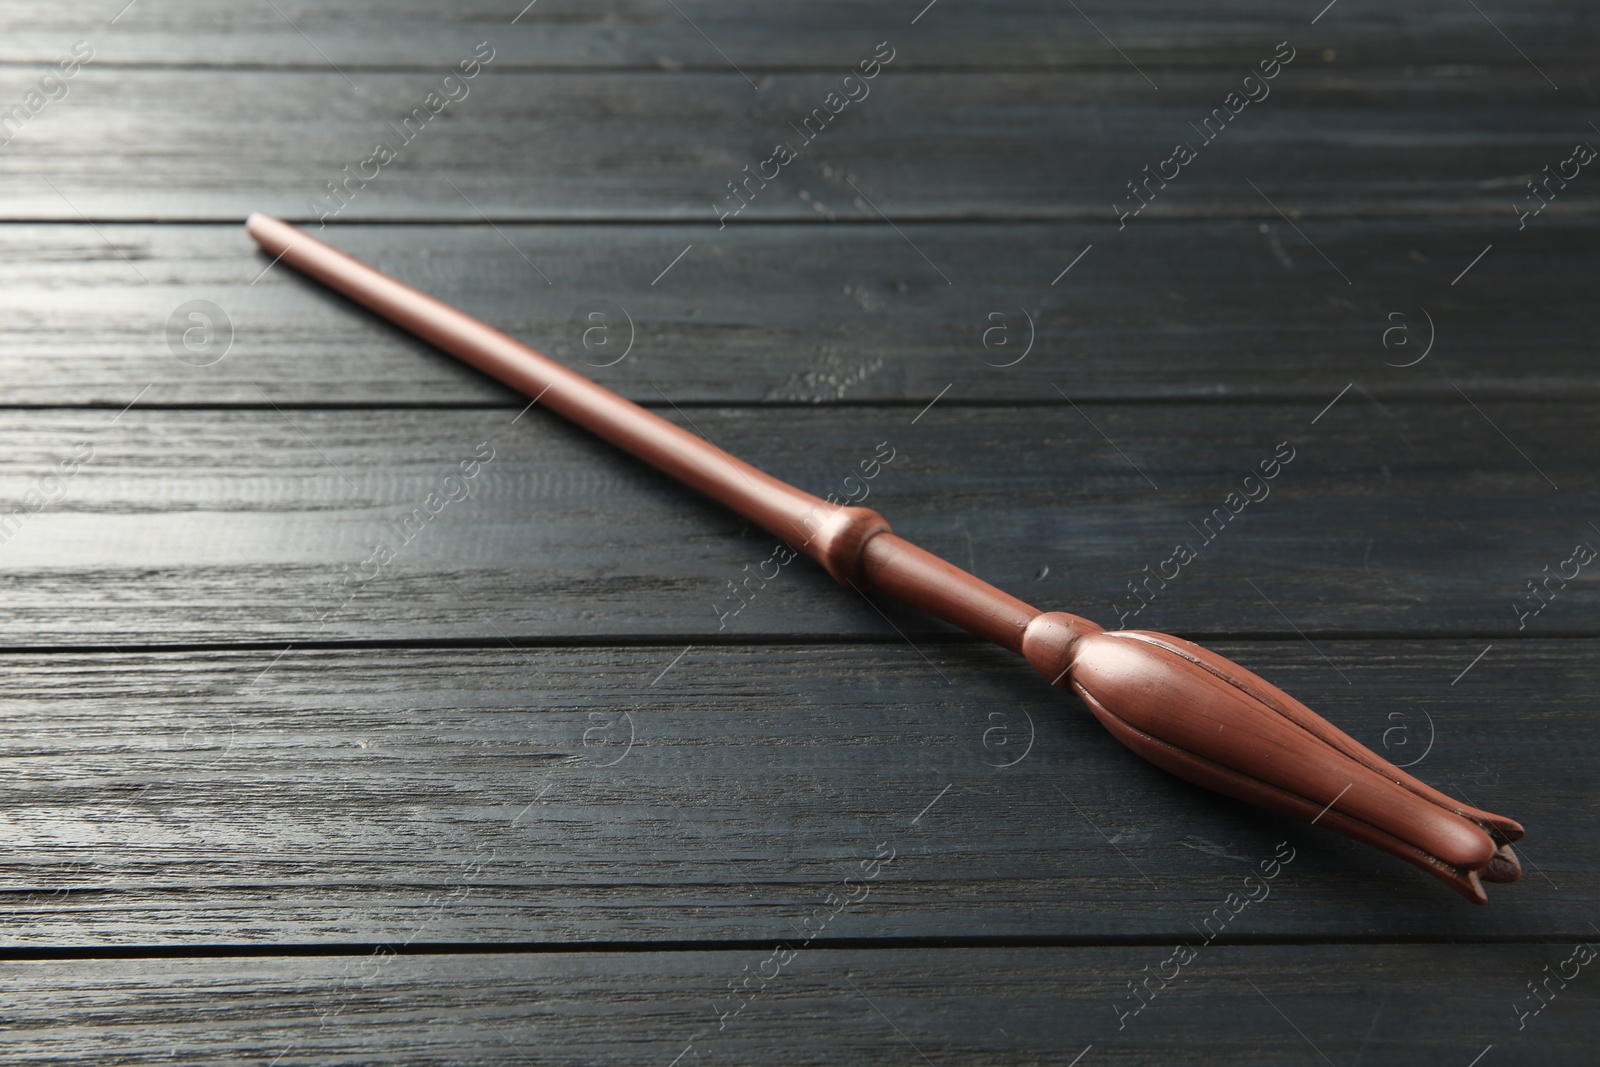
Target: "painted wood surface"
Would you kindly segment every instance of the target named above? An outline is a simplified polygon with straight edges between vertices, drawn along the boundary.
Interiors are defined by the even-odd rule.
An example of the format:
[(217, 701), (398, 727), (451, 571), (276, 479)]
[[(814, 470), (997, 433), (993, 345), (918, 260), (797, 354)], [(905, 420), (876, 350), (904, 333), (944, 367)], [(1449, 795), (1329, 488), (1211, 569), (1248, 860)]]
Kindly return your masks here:
[[(1518, 232), (1508, 220), (1345, 220), (1316, 223), (1316, 242), (1356, 283), (1351, 287), (1284, 221), (1154, 222), (1119, 234), (1114, 223), (903, 226), (906, 238), (881, 226), (742, 226), (719, 233), (696, 226), (340, 226), (323, 234), (364, 260), (480, 318), (637, 401), (773, 403), (890, 402), (922, 406), (948, 386), (942, 406), (977, 400), (1062, 405), (1052, 381), (1075, 400), (1267, 398), (1320, 406), (1352, 381), (1378, 397), (1459, 397), (1452, 381), (1474, 396), (1593, 396), (1595, 223), (1580, 218)], [(279, 405), (516, 404), (502, 388), (261, 257), (237, 225), (78, 224), (9, 226), (0, 267), (0, 370), (9, 404), (123, 406), (148, 384), (142, 403), (260, 405), (259, 383)], [(222, 309), (211, 330), (179, 310), (201, 299)], [(958, 283), (947, 287), (915, 251), (924, 250)], [(1457, 285), (1450, 284), (1489, 243), (1495, 246)], [(694, 247), (658, 282), (659, 272), (689, 245)]]
[[(1288, 842), (1295, 855), (1264, 901), (1206, 931), (1216, 937), (1470, 941), (1587, 936), (1584, 914), (1597, 889), (1592, 639), (1495, 643), (1460, 640), (1318, 641), (1338, 671), (1303, 642), (1213, 642), (1217, 649), (1285, 687), (1371, 748), (1464, 800), (1514, 811), (1529, 829), (1524, 882), (1496, 889), (1490, 908), (1465, 907), (1402, 863), (1332, 834), (1216, 797), (1145, 764), (1009, 654), (978, 645), (878, 643), (314, 649), (6, 655), (5, 761), (18, 770), (4, 792), (8, 925), (3, 950), (130, 945), (666, 942), (800, 937), (1021, 939), (1032, 944), (1184, 937)], [(832, 919), (834, 892), (882, 850), (896, 856), (865, 898)]]
[(1319, 55), (1329, 48), (1348, 62), (1399, 66), (1467, 63), (1519, 67), (1531, 77), (1538, 76), (1495, 27), (1535, 55), (1541, 68), (1589, 63), (1597, 27), (1593, 12), (1548, 0), (1483, 8), (1490, 16), (1441, 0), (1386, 7), (1346, 3), (1321, 17), (1313, 4), (1303, 13), (1259, 0), (1235, 0), (1210, 6), (1202, 16), (1163, 0), (1081, 5), (1078, 13), (1043, 0), (1003, 0), (986, 4), (826, 0), (796, 6), (762, 5), (759, 20), (740, 0), (630, 0), (597, 5), (579, 0), (517, 0), (443, 5), (417, 0), (343, 0), (322, 4), (283, 2), (223, 9), (200, 0), (135, 0), (97, 0), (67, 7), (44, 0), (14, 0), (0, 17), (0, 62), (52, 63), (78, 39), (90, 40), (105, 63), (226, 68), (353, 69), (447, 65), (482, 39), (491, 37), (508, 67), (528, 69), (636, 68), (671, 72), (850, 68), (861, 58), (854, 46), (887, 38), (916, 45), (906, 65), (985, 70), (1034, 67), (1100, 68), (1250, 66), (1287, 36)]
[[(1575, 982), (1521, 1021), (1512, 1004), (1536, 1004), (1522, 984), (1575, 958), (1571, 940), (1546, 944), (1206, 947), (1119, 1032), (1119, 1012), (1134, 1000), (1126, 986), (1171, 958), (1175, 946), (1161, 943), (1133, 948), (866, 951), (857, 947), (800, 951), (765, 968), (773, 977), (736, 1017), (728, 984), (760, 972), (775, 950), (764, 942), (729, 951), (159, 959), (31, 962), (7, 964), (11, 1053), (18, 1063), (44, 1063), (114, 1051), (125, 1063), (202, 1062), (228, 1057), (278, 1063), (668, 1063), (903, 1064), (908, 1062), (1010, 1064), (1213, 1062), (1242, 1063), (1411, 1063), (1452, 1067), (1486, 1053), (1503, 1063), (1590, 1064), (1595, 987)], [(1473, 973), (1471, 983), (1443, 981), (1440, 973)]]
[[(0, 411), (0, 431), (19, 443), (0, 468), (0, 487), (23, 502), (5, 515), (8, 608), (0, 632), (12, 647), (327, 641), (657, 636), (678, 638), (954, 632), (889, 603), (885, 615), (803, 560), (782, 564), (774, 537), (539, 410), (282, 410), (263, 382), (261, 406), (250, 410)], [(901, 535), (1042, 608), (1061, 607), (1127, 627), (1209, 634), (1435, 633), (1492, 637), (1595, 635), (1595, 586), (1581, 546), (1600, 545), (1592, 510), (1596, 426), (1589, 402), (1375, 403), (1352, 392), (1319, 417), (1320, 404), (1043, 406), (797, 407), (776, 416), (751, 406), (661, 410), (729, 451), (815, 494), (866, 495)], [(1272, 480), (1243, 481), (1276, 456), (1291, 457)], [(1180, 544), (1198, 555), (1183, 566), (1173, 560)]]
[[(0, 878), (8, 1060), (23, 1063), (1094, 1063), (1583, 1064), (1593, 1059), (1596, 996), (1578, 945), (1596, 942), (1595, 577), (1574, 546), (1597, 541), (1593, 175), (1552, 178), (1589, 141), (1596, 15), (1568, 4), (1092, 4), (611, 2), (203, 4), (190, 0), (17, 1), (0, 12)], [(1187, 786), (1135, 758), (1019, 661), (889, 605), (854, 599), (801, 561), (750, 584), (774, 542), (257, 255), (239, 225), (252, 209), (328, 223), (332, 240), (813, 492), (869, 492), (899, 533), (1035, 604), (1206, 640), (1436, 786), (1526, 823), (1525, 877), (1476, 910), (1397, 860)], [(811, 140), (794, 131), (879, 44), (895, 58)], [(1296, 57), (1212, 139), (1196, 128), (1285, 40)], [(494, 51), (468, 93), (418, 122), (414, 110), (481, 41)], [(730, 188), (786, 138), (799, 150), (736, 214)], [(400, 151), (343, 199), (311, 204), (384, 138)], [(1296, 449), (1264, 500), (1229, 498), (1281, 442)], [(1241, 905), (1238, 890), (1286, 847), (1265, 899)], [(1206, 541), (1198, 560), (1158, 580), (1178, 541)], [(1147, 180), (1183, 140), (1197, 149), (1175, 178)], [(45, 76), (76, 47), (94, 52), (60, 87)], [(887, 440), (896, 458), (864, 483), (859, 463)], [(405, 542), (390, 564), (362, 566), (389, 536)]]
[[(1474, 216), (1510, 237), (1517, 232), (1516, 204), (1550, 203), (1528, 227), (1596, 210), (1595, 185), (1578, 179), (1530, 193), (1525, 184), (1570, 158), (1575, 144), (1594, 137), (1580, 94), (1558, 92), (1525, 69), (1495, 67), (1469, 78), (1425, 77), (1386, 67), (1349, 74), (1307, 52), (1257, 89), (1258, 104), (1239, 96), (1252, 67), (1174, 71), (1155, 90), (1134, 70), (946, 72), (885, 69), (855, 91), (859, 104), (838, 95), (847, 72), (770, 74), (758, 93), (738, 73), (517, 72), (487, 68), (404, 126), (447, 76), (438, 70), (362, 73), (357, 83), (333, 71), (240, 69), (225, 78), (208, 69), (82, 67), (65, 97), (32, 116), (0, 154), (0, 190), (8, 219), (233, 222), (254, 210), (305, 221), (690, 221), (712, 231), (753, 221), (1068, 219), (1123, 225), (1122, 236), (1159, 218), (1299, 219), (1316, 242), (1316, 219), (1358, 215)], [(21, 66), (0, 69), (0, 99), (25, 98), (42, 75)], [(1195, 158), (1162, 166), (1183, 143)], [(873, 59), (875, 37), (862, 37), (860, 59)], [(795, 155), (786, 164), (774, 151), (782, 143)]]

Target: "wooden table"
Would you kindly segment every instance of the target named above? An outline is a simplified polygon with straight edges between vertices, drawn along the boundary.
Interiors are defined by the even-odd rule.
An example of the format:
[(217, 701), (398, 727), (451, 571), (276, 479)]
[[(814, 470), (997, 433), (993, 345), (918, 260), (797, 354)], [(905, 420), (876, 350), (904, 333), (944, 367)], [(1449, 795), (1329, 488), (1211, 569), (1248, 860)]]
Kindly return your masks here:
[[(14, 0), (0, 13), (0, 416), (7, 1063), (1134, 1064), (1592, 1064), (1600, 978), (1578, 961), (1600, 937), (1596, 568), (1564, 562), (1600, 539), (1595, 308), (1600, 178), (1572, 157), (1595, 133), (1596, 13), (1577, 4), (1376, 4), (935, 2), (750, 5), (714, 0), (449, 4)], [(252, 209), (328, 226), (322, 235), (814, 493), (867, 494), (903, 535), (1034, 603), (1196, 638), (1278, 682), (1373, 748), (1447, 791), (1526, 823), (1525, 877), (1479, 910), (1390, 856), (1197, 790), (1139, 761), (1015, 659), (906, 611), (845, 593), (804, 560), (780, 566), (772, 539), (254, 252), (240, 225)], [(1227, 495), (1280, 446), (1293, 451), (1268, 497), (1232, 514)], [(1183, 541), (1200, 550), (1177, 578), (1130, 593)], [(1270, 896), (1241, 908), (1232, 893), (1277, 855)]]

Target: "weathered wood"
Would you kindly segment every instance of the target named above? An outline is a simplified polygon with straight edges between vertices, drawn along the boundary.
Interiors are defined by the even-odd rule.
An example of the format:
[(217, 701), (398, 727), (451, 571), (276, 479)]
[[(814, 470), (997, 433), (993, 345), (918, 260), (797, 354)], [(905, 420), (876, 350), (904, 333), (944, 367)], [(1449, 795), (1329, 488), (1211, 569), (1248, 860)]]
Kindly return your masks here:
[[(419, 0), (370, 0), (318, 5), (285, 3), (222, 10), (200, 0), (144, 0), (119, 16), (126, 0), (60, 5), (44, 0), (13, 0), (0, 15), (0, 62), (51, 63), (79, 36), (94, 42), (101, 63), (245, 67), (269, 65), (312, 69), (448, 65), (482, 39), (492, 40), (505, 67), (637, 67), (726, 71), (732, 61), (745, 71), (853, 66), (873, 43), (886, 37), (907, 48), (906, 65), (980, 68), (1050, 66), (1126, 68), (1130, 60), (1157, 75), (1167, 65), (1252, 65), (1286, 36), (1314, 55), (1331, 48), (1344, 64), (1501, 64), (1536, 73), (1471, 7), (1434, 0), (1397, 9), (1348, 5), (1311, 23), (1317, 11), (1295, 12), (1261, 1), (1213, 4), (1200, 19), (1164, 0), (1083, 6), (1084, 14), (1039, 0), (968, 5), (944, 3), (920, 15), (921, 4), (835, 0), (755, 8), (730, 0), (679, 0), (672, 6), (644, 1), (598, 5), (577, 0), (503, 0), (494, 4), (436, 5)], [(1544, 66), (1588, 63), (1599, 31), (1592, 11), (1547, 1), (1489, 8), (1497, 25)]]
[[(1554, 218), (1504, 237), (1458, 286), (1448, 284), (1488, 241), (1482, 220), (1348, 220), (1318, 223), (1318, 245), (1357, 281), (1348, 288), (1294, 232), (1279, 222), (1153, 222), (1119, 235), (1108, 225), (905, 225), (905, 234), (961, 283), (945, 287), (901, 236), (888, 227), (741, 226), (702, 244), (703, 230), (689, 226), (342, 227), (330, 233), (339, 246), (642, 402), (889, 401), (922, 405), (949, 385), (943, 405), (978, 400), (1059, 400), (1049, 382), (1083, 399), (1259, 397), (1322, 403), (1353, 380), (1380, 397), (1474, 395), (1594, 395), (1595, 221)], [(298, 276), (254, 252), (239, 226), (78, 225), (13, 224), (0, 241), (0, 375), (6, 404), (124, 404), (148, 384), (143, 403), (262, 403), (255, 383), (268, 383), (278, 403), (416, 404), (516, 402), (496, 385)], [(195, 325), (177, 310), (192, 300), (211, 300), (228, 318), (180, 359), (183, 331)], [(656, 286), (653, 275), (691, 242), (696, 247)], [(1094, 247), (1055, 286), (1049, 283), (1090, 244)]]
[[(847, 106), (808, 144), (795, 128), (840, 85), (840, 74), (768, 74), (758, 95), (739, 74), (531, 73), (487, 69), (459, 103), (449, 104), (405, 143), (396, 126), (436, 88), (442, 73), (362, 73), (359, 94), (337, 73), (84, 68), (66, 98), (39, 111), (0, 153), (0, 217), (10, 220), (236, 220), (256, 209), (293, 220), (333, 211), (308, 206), (348, 165), (355, 176), (339, 220), (684, 220), (700, 223), (709, 250), (720, 214), (740, 205), (729, 188), (790, 140), (798, 154), (752, 200), (735, 221), (847, 219), (1083, 219), (1110, 224), (1140, 203), (1127, 185), (1156, 171), (1181, 140), (1199, 152), (1164, 190), (1153, 184), (1139, 196), (1155, 198), (1127, 229), (1164, 217), (1245, 217), (1279, 223), (1279, 209), (1303, 220), (1313, 242), (1328, 215), (1487, 215), (1493, 233), (1514, 234), (1525, 182), (1570, 157), (1575, 143), (1593, 136), (1579, 93), (1558, 93), (1525, 71), (1497, 68), (1473, 77), (1423, 77), (1385, 70), (1347, 74), (1307, 53), (1279, 74), (1265, 100), (1245, 107), (1209, 145), (1198, 127), (1242, 83), (1244, 69), (1171, 73), (1156, 92), (1134, 71), (979, 73), (884, 71), (865, 100)], [(1552, 224), (1560, 214), (1594, 212), (1598, 185), (1578, 179), (1544, 194), (1554, 202), (1535, 223)], [(35, 68), (0, 69), (0, 100), (22, 98), (39, 80)], [(381, 139), (399, 154), (386, 165), (357, 170)], [(633, 267), (652, 278), (668, 259)], [(934, 267), (925, 265), (924, 283), (944, 284)]]
[(1198, 790), (1145, 764), (1013, 657), (986, 646), (640, 647), (7, 655), (0, 750), (12, 772), (3, 791), (5, 945), (610, 942), (784, 937), (882, 845), (896, 856), (869, 894), (827, 937), (1167, 938), (1184, 936), (1287, 839), (1296, 853), (1268, 898), (1225, 936), (1464, 940), (1585, 936), (1584, 905), (1600, 886), (1600, 807), (1591, 770), (1600, 727), (1590, 708), (1597, 664), (1595, 641), (1502, 641), (1455, 685), (1480, 642), (1323, 642), (1350, 684), (1302, 642), (1220, 642), (1217, 649), (1287, 688), (1364, 742), (1443, 789), (1522, 819), (1529, 829), (1524, 882), (1495, 888), (1490, 909), (1475, 909), (1402, 862), (1333, 835)]
[[(539, 410), (275, 410), (269, 383), (260, 410), (7, 411), (0, 414), (0, 494), (19, 502), (31, 488), (60, 502), (20, 514), (4, 548), (8, 605), (0, 629), (9, 647), (257, 641), (499, 639), (651, 634), (664, 638), (895, 634), (882, 614), (804, 561), (770, 564), (774, 539)], [(1498, 637), (1595, 633), (1597, 585), (1572, 548), (1600, 541), (1591, 513), (1597, 428), (1584, 403), (1510, 401), (1373, 404), (1353, 392), (1331, 405), (1111, 405), (1027, 407), (835, 408), (660, 410), (775, 475), (820, 495), (862, 492), (905, 537), (1043, 608), (1060, 607), (1128, 626), (1186, 633), (1464, 633)], [(1245, 478), (1285, 444), (1294, 454), (1258, 504), (1244, 504)], [(891, 603), (885, 607), (906, 634), (950, 631)], [(445, 479), (491, 448), (495, 458), (464, 486)], [(95, 451), (72, 478), (55, 483), (80, 440)], [(885, 441), (896, 454), (871, 480), (858, 478)], [(1177, 543), (1199, 552), (1163, 586)], [(468, 494), (429, 517), (429, 494)]]
[(908, 1064), (1082, 1064), (1399, 1063), (1461, 1067), (1493, 1045), (1490, 1063), (1584, 1065), (1593, 1063), (1597, 985), (1582, 971), (1518, 1031), (1514, 1005), (1537, 1005), (1523, 984), (1551, 973), (1575, 951), (1570, 942), (1500, 946), (1380, 946), (1208, 947), (1119, 1032), (1118, 1011), (1133, 1002), (1126, 984), (1154, 974), (1173, 948), (814, 950), (796, 953), (737, 1016), (728, 988), (772, 958), (771, 945), (729, 951), (55, 961), (8, 965), (8, 1056), (19, 1065), (116, 1056), (121, 1063), (246, 1061), (291, 1064), (668, 1064), (679, 1063)]
[[(1210, 5), (1202, 17), (1165, 3), (819, 3), (755, 7), (725, 0), (210, 5), (188, 0), (16, 1), (0, 12), (0, 115), (80, 38), (97, 57), (0, 149), (0, 522), (32, 491), (60, 499), (3, 537), (0, 815), (8, 1062), (513, 1063), (1224, 1063), (1589, 1064), (1596, 1039), (1593, 980), (1573, 979), (1521, 1030), (1516, 1009), (1592, 929), (1597, 874), (1595, 583), (1587, 566), (1519, 629), (1514, 604), (1595, 530), (1594, 184), (1579, 177), (1519, 231), (1525, 184), (1593, 135), (1585, 102), (1600, 16), (1562, 4)], [(1241, 639), (1212, 642), (1434, 784), (1527, 823), (1526, 877), (1474, 910), (1397, 860), (1189, 787), (1138, 760), (1020, 663), (884, 605), (894, 624), (797, 562), (733, 615), (728, 583), (769, 556), (771, 540), (558, 424), (395, 333), (256, 258), (237, 224), (258, 208), (296, 217), (483, 39), (496, 60), (338, 215), (339, 243), (577, 366), (594, 301), (634, 318), (635, 350), (594, 375), (808, 489), (831, 492), (886, 438), (899, 454), (869, 486), (898, 531), (1033, 602), (1115, 621), (1115, 607), (1284, 439), (1297, 459), (1128, 624)], [(723, 231), (713, 206), (881, 40), (897, 49), (888, 70)], [(1112, 206), (1286, 37), (1297, 60), (1123, 230)], [(820, 910), (882, 842), (896, 859), (727, 1029), (728, 988)], [(1296, 857), (1155, 1002), (1117, 1029), (1134, 981), (1157, 970), (1286, 839)], [(345, 609), (330, 588), (482, 442), (497, 456)], [(214, 300), (233, 318), (234, 349), (214, 367), (176, 362), (165, 324), (186, 300)], [(1033, 316), (1038, 338), (1024, 363), (982, 342), (994, 314)], [(71, 479), (51, 480), (78, 439), (96, 450)], [(1439, 344), (1420, 366), (1393, 368), (1416, 354), (1429, 315)], [(140, 957), (140, 944), (175, 958), (48, 959), (78, 950)], [(439, 955), (362, 956), (404, 942)]]

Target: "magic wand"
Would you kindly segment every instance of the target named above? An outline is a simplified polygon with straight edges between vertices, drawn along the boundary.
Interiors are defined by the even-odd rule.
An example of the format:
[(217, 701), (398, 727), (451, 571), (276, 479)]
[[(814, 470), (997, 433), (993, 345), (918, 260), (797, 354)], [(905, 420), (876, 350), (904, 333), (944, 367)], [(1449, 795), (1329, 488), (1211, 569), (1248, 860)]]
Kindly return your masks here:
[(745, 517), (812, 558), (840, 583), (857, 591), (878, 590), (1023, 656), (1050, 684), (1076, 694), (1105, 727), (1135, 753), (1179, 777), (1267, 809), (1327, 827), (1405, 859), (1446, 882), (1471, 901), (1486, 903), (1482, 882), (1510, 882), (1522, 874), (1510, 844), (1524, 835), (1519, 823), (1458, 802), (1397, 768), (1261, 677), (1191, 642), (1149, 631), (1109, 631), (1078, 615), (1040, 611), (895, 535), (883, 517), (871, 509), (833, 504), (780, 481), (477, 320), (346, 255), (280, 220), (257, 213), (248, 218), (247, 230), (266, 252)]

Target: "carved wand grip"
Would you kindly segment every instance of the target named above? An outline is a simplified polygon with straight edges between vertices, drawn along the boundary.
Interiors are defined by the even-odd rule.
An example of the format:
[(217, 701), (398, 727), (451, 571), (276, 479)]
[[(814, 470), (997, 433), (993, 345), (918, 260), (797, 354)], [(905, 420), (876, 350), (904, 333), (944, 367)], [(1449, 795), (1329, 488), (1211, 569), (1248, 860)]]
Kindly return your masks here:
[(1146, 631), (1107, 631), (1085, 618), (1032, 607), (893, 534), (884, 518), (869, 509), (834, 505), (772, 477), (477, 320), (326, 245), (280, 220), (255, 213), (246, 228), (265, 251), (728, 507), (804, 552), (846, 587), (879, 590), (1022, 655), (1051, 684), (1077, 694), (1106, 728), (1133, 751), (1171, 773), (1227, 795), (1338, 831), (1418, 865), (1477, 903), (1487, 902), (1481, 882), (1510, 882), (1522, 873), (1509, 844), (1524, 834), (1517, 822), (1458, 803), (1400, 770), (1252, 672), (1185, 640)]

